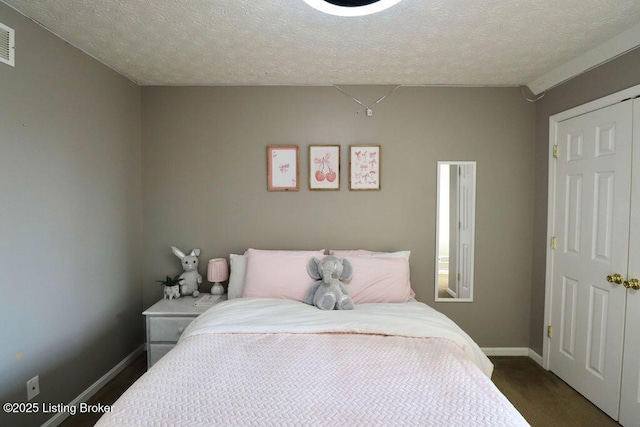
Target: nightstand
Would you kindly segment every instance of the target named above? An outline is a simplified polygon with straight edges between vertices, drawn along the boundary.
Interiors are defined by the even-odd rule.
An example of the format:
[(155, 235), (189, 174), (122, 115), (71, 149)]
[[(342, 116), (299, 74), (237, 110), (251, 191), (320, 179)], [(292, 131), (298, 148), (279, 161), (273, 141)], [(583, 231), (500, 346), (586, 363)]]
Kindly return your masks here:
[(227, 299), (227, 295), (221, 295), (219, 299), (212, 305), (203, 305), (199, 306), (193, 305), (204, 296), (209, 296), (209, 294), (205, 294), (197, 298), (190, 296), (186, 296), (171, 300), (167, 299), (163, 299), (158, 302), (142, 313), (146, 318), (147, 360), (148, 369), (175, 346), (182, 333), (193, 320), (212, 306)]

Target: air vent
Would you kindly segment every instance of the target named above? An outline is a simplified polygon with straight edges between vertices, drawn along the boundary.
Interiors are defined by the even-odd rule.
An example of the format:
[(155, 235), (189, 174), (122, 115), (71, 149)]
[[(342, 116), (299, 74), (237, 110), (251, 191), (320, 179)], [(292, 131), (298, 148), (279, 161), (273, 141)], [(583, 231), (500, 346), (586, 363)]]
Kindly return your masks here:
[(15, 66), (15, 33), (13, 29), (6, 26), (0, 23), (0, 62), (7, 64), (11, 66)]

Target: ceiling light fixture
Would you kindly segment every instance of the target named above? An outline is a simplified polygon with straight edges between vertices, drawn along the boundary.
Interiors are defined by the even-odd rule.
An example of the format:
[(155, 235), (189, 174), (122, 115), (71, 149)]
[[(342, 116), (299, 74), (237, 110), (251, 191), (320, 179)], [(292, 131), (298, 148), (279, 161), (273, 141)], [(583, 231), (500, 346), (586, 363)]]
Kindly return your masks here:
[(304, 0), (308, 5), (318, 10), (328, 14), (339, 16), (361, 16), (368, 15), (382, 11), (391, 7), (400, 2), (402, 0)]

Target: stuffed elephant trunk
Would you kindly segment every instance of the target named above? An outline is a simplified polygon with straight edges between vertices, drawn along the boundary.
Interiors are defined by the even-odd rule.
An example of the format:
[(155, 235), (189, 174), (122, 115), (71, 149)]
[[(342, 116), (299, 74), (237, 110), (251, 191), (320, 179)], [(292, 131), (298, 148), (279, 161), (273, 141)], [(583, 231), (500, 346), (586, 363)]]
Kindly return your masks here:
[(327, 265), (323, 266), (323, 276), (322, 274), (323, 283), (327, 285), (331, 284), (333, 280), (338, 279), (340, 274), (339, 274), (338, 270), (335, 265), (329, 265), (332, 263), (327, 263)]

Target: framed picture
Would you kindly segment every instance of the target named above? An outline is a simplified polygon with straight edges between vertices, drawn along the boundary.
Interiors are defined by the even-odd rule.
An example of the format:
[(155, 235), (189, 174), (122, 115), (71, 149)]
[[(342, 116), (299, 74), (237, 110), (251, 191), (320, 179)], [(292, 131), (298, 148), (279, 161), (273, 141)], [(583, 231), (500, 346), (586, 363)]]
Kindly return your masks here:
[(267, 181), (268, 191), (299, 191), (298, 146), (292, 145), (269, 145), (267, 148)]
[(340, 190), (340, 145), (309, 145), (309, 190)]
[(381, 145), (350, 145), (350, 159), (349, 166), (350, 190), (381, 190)]

